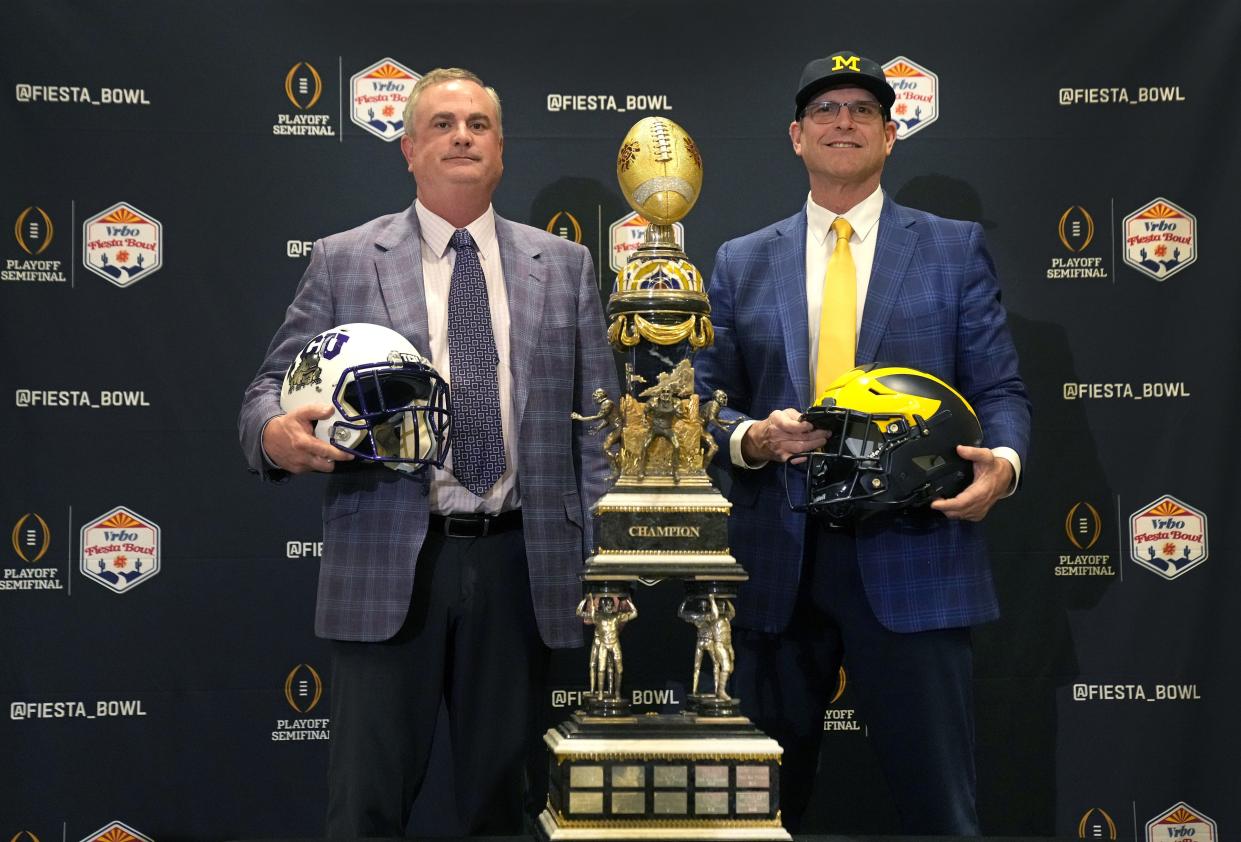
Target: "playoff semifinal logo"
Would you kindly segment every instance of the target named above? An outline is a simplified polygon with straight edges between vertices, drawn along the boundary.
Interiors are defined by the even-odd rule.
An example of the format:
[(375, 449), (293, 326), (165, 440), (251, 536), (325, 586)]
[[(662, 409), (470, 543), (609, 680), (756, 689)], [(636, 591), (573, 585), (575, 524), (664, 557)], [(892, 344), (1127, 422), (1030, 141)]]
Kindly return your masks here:
[(1137, 510), (1130, 518), (1131, 557), (1139, 565), (1169, 580), (1174, 579), (1205, 561), (1208, 556), (1206, 514), (1168, 494)]
[(1098, 541), (1102, 532), (1102, 519), (1097, 509), (1090, 503), (1086, 501), (1079, 501), (1070, 507), (1066, 515), (1064, 526), (1066, 535), (1073, 546), (1082, 551), (1089, 551)]
[(20, 211), (14, 220), (13, 233), (16, 244), (20, 250), (20, 254), (14, 252), (12, 257), (0, 261), (0, 281), (13, 282), (63, 283), (68, 280), (62, 268), (62, 262), (55, 253), (46, 254), (55, 239), (56, 233), (52, 218), (44, 208), (36, 205), (29, 205)]
[(1094, 219), (1088, 211), (1080, 205), (1073, 205), (1066, 209), (1059, 219), (1058, 228), (1058, 233), (1060, 241), (1066, 250), (1076, 254), (1084, 251), (1093, 241), (1095, 230)]
[(1069, 543), (1077, 552), (1059, 553), (1054, 569), (1054, 576), (1115, 576), (1115, 571), (1111, 562), (1111, 555), (1102, 548), (1095, 549), (1103, 533), (1103, 519), (1098, 509), (1088, 501), (1082, 500), (1072, 504), (1066, 513), (1063, 526), (1064, 533)]
[(324, 688), (320, 675), (312, 666), (302, 663), (295, 666), (287, 675), (284, 684), (284, 697), (289, 706), (297, 713), (303, 715), (310, 713), (320, 702)]
[(391, 58), (384, 58), (351, 77), (351, 96), (350, 115), (353, 122), (380, 139), (391, 142), (403, 134), (403, 110), (411, 92), (421, 75)]
[(549, 233), (578, 244), (582, 243), (582, 226), (576, 217), (570, 211), (562, 210), (554, 214), (547, 224), (545, 230)]
[(1107, 812), (1100, 808), (1091, 808), (1084, 813), (1079, 821), (1077, 830), (1079, 839), (1102, 840), (1117, 840), (1117, 830), (1115, 822)]
[(54, 227), (51, 219), (45, 210), (37, 206), (29, 206), (20, 213), (15, 222), (14, 232), (19, 247), (28, 255), (35, 257), (41, 255), (52, 243), (54, 236)]
[(338, 137), (330, 114), (309, 113), (321, 99), (324, 91), (323, 80), (315, 66), (304, 59), (291, 66), (285, 76), (283, 86), (284, 94), (295, 110), (291, 113), (278, 113), (272, 128), (272, 135), (302, 137), (308, 136), (325, 137)]
[(122, 201), (85, 220), (83, 224), (83, 262), (86, 268), (119, 287), (128, 287), (141, 278), (158, 271), (162, 266), (163, 239), (161, 223), (153, 217)]
[(18, 557), (27, 564), (36, 564), (41, 560), (48, 550), (51, 538), (49, 525), (38, 513), (26, 513), (20, 517), (13, 527), (11, 538), (13, 548)]
[(1157, 198), (1125, 217), (1122, 228), (1124, 240), (1123, 254), (1125, 263), (1159, 281), (1163, 281), (1196, 261), (1198, 248), (1195, 216), (1165, 198)]
[(330, 720), (326, 718), (311, 718), (307, 716), (320, 704), (324, 690), (324, 684), (318, 672), (310, 664), (300, 663), (291, 669), (285, 678), (283, 686), (284, 699), (297, 716), (289, 719), (277, 719), (271, 732), (271, 741), (276, 742), (325, 741), (330, 739)]
[(897, 123), (897, 139), (904, 139), (931, 124), (938, 118), (938, 77), (934, 72), (903, 56), (898, 56), (882, 66), (885, 76), (897, 95), (891, 110), (892, 119)]
[(317, 70), (310, 62), (300, 61), (291, 67), (286, 75), (284, 89), (287, 97), (296, 109), (303, 111), (313, 108), (320, 98), (323, 91), (322, 79)]
[(88, 578), (117, 593), (125, 592), (157, 575), (160, 570), (160, 528), (153, 522), (120, 505), (81, 528), (81, 572)]
[(1061, 255), (1051, 258), (1046, 274), (1047, 279), (1108, 279), (1108, 270), (1104, 265), (1104, 256), (1085, 253), (1095, 241), (1096, 227), (1095, 219), (1086, 207), (1080, 204), (1074, 204), (1066, 208), (1059, 217), (1056, 229), (1059, 241), (1068, 256)]

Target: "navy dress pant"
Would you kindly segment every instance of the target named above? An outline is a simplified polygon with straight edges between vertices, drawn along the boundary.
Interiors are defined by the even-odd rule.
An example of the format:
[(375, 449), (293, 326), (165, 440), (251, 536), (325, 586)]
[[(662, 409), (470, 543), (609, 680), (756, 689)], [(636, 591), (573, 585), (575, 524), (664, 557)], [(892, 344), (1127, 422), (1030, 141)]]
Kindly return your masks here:
[(898, 810), (902, 833), (914, 835), (977, 835), (971, 640), (968, 627), (899, 634), (886, 628), (875, 618), (862, 585), (852, 534), (809, 525), (807, 547), (793, 620), (783, 634), (769, 634), (737, 628), (734, 635), (737, 662), (734, 687), (745, 714), (785, 748), (781, 773), (781, 807), (785, 826), (792, 832), (803, 832), (801, 820), (812, 796), (824, 729), (824, 716), (838, 685), (839, 668), (844, 666), (850, 691), (856, 694), (857, 707)]
[(532, 604), (522, 531), (515, 530), (483, 537), (451, 538), (431, 532), (418, 559), (410, 610), (404, 625), (392, 639), (380, 643), (332, 641), (331, 728), (327, 830), (328, 838), (401, 837), (426, 774), (442, 698), (447, 711), (454, 763), (456, 803), (440, 806), (456, 812), (461, 832), (472, 835), (514, 835), (523, 833), (528, 753), (543, 748), (538, 719), (549, 654), (538, 632)]

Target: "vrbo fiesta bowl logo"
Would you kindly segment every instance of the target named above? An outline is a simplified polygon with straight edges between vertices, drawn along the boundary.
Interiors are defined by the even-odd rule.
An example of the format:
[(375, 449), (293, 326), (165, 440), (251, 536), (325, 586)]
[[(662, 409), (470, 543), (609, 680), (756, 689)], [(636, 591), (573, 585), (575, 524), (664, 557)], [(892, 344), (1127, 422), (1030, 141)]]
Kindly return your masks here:
[(1205, 561), (1208, 556), (1207, 533), (1207, 518), (1204, 513), (1172, 496), (1166, 495), (1135, 511), (1130, 518), (1131, 557), (1139, 565), (1169, 580), (1175, 579)]
[(163, 247), (163, 225), (153, 217), (131, 205), (121, 202), (85, 220), (83, 224), (83, 263), (87, 269), (119, 287), (129, 287), (141, 278), (154, 273), (162, 267)]
[(160, 572), (160, 526), (123, 506), (119, 506), (82, 527), (81, 532), (81, 572), (89, 579), (117, 593), (123, 593), (152, 578)]

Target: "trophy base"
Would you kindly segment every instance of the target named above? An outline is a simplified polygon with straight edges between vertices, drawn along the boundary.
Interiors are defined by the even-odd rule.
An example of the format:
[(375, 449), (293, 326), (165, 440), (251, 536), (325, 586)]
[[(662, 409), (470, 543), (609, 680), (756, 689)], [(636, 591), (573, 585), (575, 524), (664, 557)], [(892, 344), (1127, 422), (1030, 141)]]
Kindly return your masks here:
[(780, 823), (779, 796), (780, 746), (741, 716), (706, 717), (689, 714), (603, 718), (578, 712), (543, 737), (552, 754), (548, 806), (539, 818), (537, 836), (543, 840), (792, 840)]
[(590, 715), (596, 717), (628, 717), (632, 716), (631, 704), (623, 699), (604, 697), (588, 693), (585, 698), (587, 703), (587, 709)]
[(721, 699), (713, 694), (690, 694), (688, 701), (689, 708), (700, 717), (735, 717), (740, 715), (740, 700), (735, 698)]
[(600, 550), (587, 561), (583, 579), (587, 582), (647, 580), (669, 578), (737, 582), (745, 582), (749, 577), (728, 549), (727, 520), (731, 505), (711, 484), (705, 475), (684, 478), (676, 484), (665, 477), (623, 478), (595, 504), (595, 511), (599, 518), (598, 536)]

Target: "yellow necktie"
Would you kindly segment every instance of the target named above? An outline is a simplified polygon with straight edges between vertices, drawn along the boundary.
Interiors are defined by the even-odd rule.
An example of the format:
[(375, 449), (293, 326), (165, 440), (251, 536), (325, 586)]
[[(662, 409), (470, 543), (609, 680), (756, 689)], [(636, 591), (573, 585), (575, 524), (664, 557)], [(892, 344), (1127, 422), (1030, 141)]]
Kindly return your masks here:
[(841, 374), (853, 368), (856, 343), (856, 320), (857, 308), (856, 271), (849, 245), (852, 229), (847, 220), (838, 216), (831, 225), (837, 237), (833, 252), (829, 259), (825, 275), (818, 336), (818, 350), (815, 372), (815, 392), (813, 397), (816, 401), (829, 383)]

